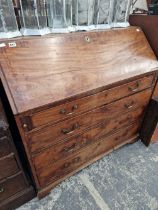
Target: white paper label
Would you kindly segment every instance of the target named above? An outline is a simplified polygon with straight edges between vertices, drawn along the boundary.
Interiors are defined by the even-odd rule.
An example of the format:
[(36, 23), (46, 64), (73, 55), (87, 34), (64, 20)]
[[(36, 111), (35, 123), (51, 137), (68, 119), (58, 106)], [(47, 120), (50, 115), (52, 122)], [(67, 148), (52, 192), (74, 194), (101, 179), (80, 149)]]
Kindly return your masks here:
[(9, 47), (13, 48), (16, 47), (16, 42), (10, 42), (9, 45)]
[(0, 48), (5, 47), (6, 47), (6, 44), (4, 43), (0, 43)]

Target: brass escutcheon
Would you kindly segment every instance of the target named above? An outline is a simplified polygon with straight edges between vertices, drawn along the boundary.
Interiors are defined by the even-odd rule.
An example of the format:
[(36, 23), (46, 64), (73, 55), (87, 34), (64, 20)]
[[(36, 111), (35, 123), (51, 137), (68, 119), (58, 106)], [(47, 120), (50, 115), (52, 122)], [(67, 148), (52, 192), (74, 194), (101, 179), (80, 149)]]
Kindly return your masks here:
[(85, 36), (85, 41), (89, 43), (90, 43), (91, 40), (89, 36)]

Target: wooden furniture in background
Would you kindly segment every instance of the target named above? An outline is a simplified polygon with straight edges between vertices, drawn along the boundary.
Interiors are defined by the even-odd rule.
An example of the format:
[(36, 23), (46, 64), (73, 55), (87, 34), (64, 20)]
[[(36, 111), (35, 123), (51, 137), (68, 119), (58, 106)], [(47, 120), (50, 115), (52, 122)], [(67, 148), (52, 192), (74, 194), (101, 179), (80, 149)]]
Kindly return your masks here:
[(130, 24), (133, 26), (137, 26), (141, 27), (141, 28), (145, 34), (147, 38), (147, 39), (151, 46), (157, 57), (158, 58), (158, 27), (158, 15), (139, 15), (133, 14), (135, 15), (130, 15), (129, 20)]
[(151, 4), (151, 0), (147, 0), (147, 5)]
[(17, 151), (16, 151), (12, 138), (9, 128), (9, 127), (5, 114), (2, 103), (0, 98), (0, 210), (7, 210), (14, 209), (33, 198), (35, 195), (34, 189), (33, 188), (28, 180), (28, 177), (26, 177), (20, 162)]
[[(158, 69), (158, 62), (143, 33), (138, 27), (132, 27), (125, 29), (118, 29), (94, 32), (81, 32), (72, 34), (56, 35), (48, 37), (32, 38), (33, 37), (15, 39), (5, 42), (6, 47), (0, 49), (1, 53), (0, 64), (1, 62), (1, 78), (19, 129), (36, 184), (39, 197), (43, 197), (55, 186), (60, 182), (74, 173), (100, 158), (109, 152), (123, 145), (139, 138), (139, 131), (144, 114), (150, 100), (157, 77)], [(13, 45), (17, 47), (9, 47)]]
[[(151, 46), (157, 57), (158, 58), (158, 24), (158, 15), (130, 15), (129, 21), (132, 26), (137, 26), (141, 27), (147, 38), (149, 43)], [(158, 141), (158, 124), (155, 129), (155, 126), (154, 128), (155, 130), (151, 138), (151, 142), (155, 142)], [(157, 82), (155, 89), (155, 91), (153, 95), (153, 99), (158, 99), (158, 84)]]
[(148, 109), (145, 115), (140, 131), (140, 137), (143, 143), (148, 147), (151, 142), (153, 140), (151, 139), (156, 137), (154, 133), (155, 130), (158, 122), (158, 100), (154, 99), (152, 99), (149, 104)]
[[(158, 141), (158, 120), (156, 126), (153, 126), (152, 130), (153, 128), (152, 136), (150, 140), (151, 143), (154, 143)], [(153, 100), (158, 101), (158, 80), (157, 82), (152, 96)], [(155, 115), (155, 119), (156, 121), (156, 117)], [(157, 111), (158, 113), (158, 110)]]

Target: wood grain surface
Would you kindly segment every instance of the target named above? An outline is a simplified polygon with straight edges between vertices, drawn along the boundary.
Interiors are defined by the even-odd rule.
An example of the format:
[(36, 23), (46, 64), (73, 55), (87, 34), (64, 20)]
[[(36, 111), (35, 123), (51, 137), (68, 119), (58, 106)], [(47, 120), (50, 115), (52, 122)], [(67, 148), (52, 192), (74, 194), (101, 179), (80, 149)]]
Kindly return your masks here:
[(5, 136), (5, 137), (0, 138), (0, 158), (9, 154), (10, 152), (11, 154), (11, 148), (8, 137)]
[[(1, 55), (0, 59), (1, 79), (14, 114), (22, 139), (29, 162), (39, 196), (41, 197), (45, 195), (58, 183), (75, 172), (98, 159), (108, 152), (138, 138), (139, 130), (145, 112), (154, 89), (158, 73), (158, 62), (141, 29), (136, 27), (131, 27), (124, 29), (118, 29), (102, 31), (86, 32), (40, 37), (17, 38), (5, 42), (6, 47), (0, 49)], [(17, 47), (9, 47), (11, 42)]]
[[(40, 38), (22, 38), (4, 42), (6, 43), (6, 47), (0, 49), (1, 53), (0, 63), (1, 65), (1, 78), (9, 99), (14, 114), (16, 114), (24, 112), (68, 99), (77, 95), (91, 94), (94, 91), (98, 91), (102, 88), (146, 73), (154, 71), (158, 66), (155, 56), (148, 43), (142, 31), (136, 27), (130, 27), (126, 29), (118, 29), (96, 32), (81, 32), (72, 34), (58, 35), (50, 37)], [(9, 42), (16, 42), (16, 47), (9, 47)]]
[(136, 121), (141, 123), (142, 117), (143, 119), (144, 110), (142, 107), (131, 112), (125, 114), (116, 118), (108, 119), (105, 122), (90, 129), (81, 134), (79, 134), (69, 139), (65, 140), (65, 142), (64, 143), (60, 143), (54, 146), (50, 147), (39, 154), (35, 154), (33, 158), (34, 166), (35, 164), (36, 169), (44, 168), (54, 163), (59, 160), (61, 160), (64, 158), (69, 157), (74, 153), (87, 146), (93, 143), (98, 141), (104, 137), (108, 136), (113, 133), (117, 130), (126, 126), (128, 126), (132, 124), (132, 123)]
[(68, 102), (61, 105), (46, 109), (47, 110), (37, 112), (32, 114), (26, 114), (21, 116), (21, 120), (22, 126), (26, 123), (27, 127), (22, 129), (27, 132), (37, 129), (38, 129), (51, 123), (51, 124), (55, 124), (63, 120), (69, 119), (75, 116), (87, 112), (85, 111), (90, 111), (95, 108), (101, 106), (105, 105), (116, 100), (133, 94), (141, 91), (145, 89), (149, 88), (155, 84), (154, 81), (154, 75), (151, 75), (144, 77), (125, 84), (103, 91), (100, 92), (87, 97), (84, 97), (80, 99), (73, 100), (72, 102)]
[[(14, 136), (13, 134), (18, 132), (18, 130), (14, 128), (13, 130), (12, 128), (13, 124), (11, 120), (11, 115), (7, 115), (10, 111), (11, 110), (7, 109), (8, 105), (5, 99), (1, 85), (0, 86), (0, 210), (6, 210), (15, 209), (19, 207), (21, 205), (28, 201), (35, 196), (35, 192), (32, 185), (28, 175), (28, 172), (26, 168), (26, 161), (23, 166), (25, 166), (25, 171), (22, 166), (22, 162), (21, 155), (19, 157), (19, 153), (22, 153), (23, 150), (20, 150), (19, 148), (22, 148), (16, 143), (19, 143), (19, 138)], [(18, 148), (18, 150), (19, 151), (15, 150)]]
[(17, 163), (15, 155), (12, 152), (11, 154), (0, 159), (0, 180), (12, 175), (18, 172), (20, 169)]
[(22, 174), (23, 173), (19, 172), (18, 173), (9, 177), (7, 178), (9, 179), (0, 180), (0, 185), (2, 190), (3, 190), (0, 197), (0, 202), (2, 202), (9, 197), (10, 197), (23, 190), (27, 187), (27, 185), (22, 176)]
[(103, 139), (89, 146), (88, 148), (86, 147), (73, 155), (70, 157), (66, 159), (63, 158), (63, 159), (55, 163), (50, 164), (48, 167), (37, 170), (37, 175), (41, 186), (45, 186), (50, 183), (54, 182), (58, 179), (60, 179), (73, 171), (74, 171), (80, 167), (84, 164), (89, 162), (92, 158), (93, 159), (101, 154), (103, 154), (110, 150), (114, 149), (117, 145), (118, 146), (124, 142), (126, 142), (127, 139), (131, 139), (138, 135), (139, 123), (136, 122), (136, 123), (131, 126), (124, 128), (110, 136), (106, 137), (103, 137)]
[[(63, 140), (64, 141), (72, 136), (77, 134), (82, 131), (86, 130), (88, 128), (98, 124), (103, 123), (113, 118), (119, 117), (121, 112), (122, 115), (128, 112), (137, 108), (142, 107), (143, 107), (144, 110), (150, 100), (151, 94), (151, 89), (146, 90), (128, 97), (117, 101), (108, 105), (97, 108), (90, 112), (84, 114), (80, 116), (69, 119), (55, 125), (51, 126), (51, 125), (39, 130), (40, 131), (33, 132), (28, 135), (28, 144), (32, 152), (36, 152), (43, 149), (47, 148), (52, 145), (54, 145), (60, 141), (64, 144)], [(68, 133), (64, 133), (63, 130), (68, 130)], [(75, 127), (76, 123), (79, 126)]]
[(137, 14), (133, 14), (135, 15), (130, 15), (129, 20), (129, 21), (132, 26), (136, 26), (141, 27), (141, 28), (146, 36), (148, 41), (152, 48), (154, 52), (158, 59), (158, 38), (157, 40), (158, 33), (158, 29), (157, 25), (158, 19), (158, 15), (149, 15), (143, 14), (145, 15)]

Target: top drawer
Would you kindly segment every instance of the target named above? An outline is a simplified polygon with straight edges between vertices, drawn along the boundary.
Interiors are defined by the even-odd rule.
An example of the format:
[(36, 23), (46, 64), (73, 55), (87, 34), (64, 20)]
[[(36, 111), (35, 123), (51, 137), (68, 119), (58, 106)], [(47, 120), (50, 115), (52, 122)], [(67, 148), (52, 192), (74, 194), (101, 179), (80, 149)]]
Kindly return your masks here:
[(45, 110), (41, 112), (38, 112), (30, 116), (25, 116), (25, 117), (21, 119), (22, 125), (25, 131), (29, 131), (40, 126), (44, 125), (48, 123), (55, 123), (61, 120), (69, 118), (70, 116), (74, 116), (76, 114), (85, 112), (95, 108), (96, 107), (109, 103), (113, 101), (132, 94), (140, 91), (149, 87), (151, 87), (153, 80), (153, 75), (149, 75), (142, 78), (125, 84), (114, 88), (103, 91), (99, 93), (70, 102)]

